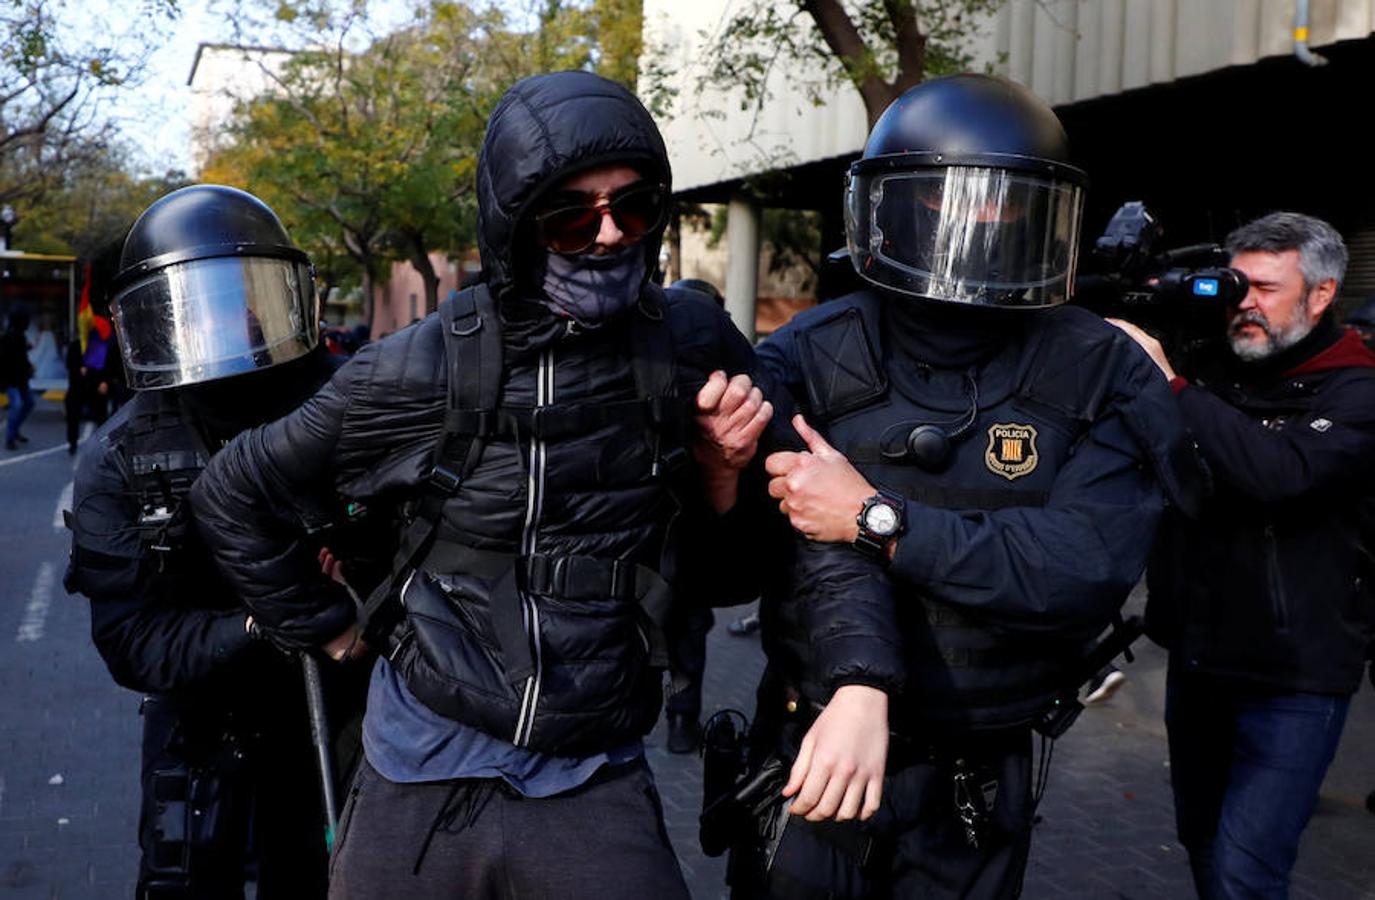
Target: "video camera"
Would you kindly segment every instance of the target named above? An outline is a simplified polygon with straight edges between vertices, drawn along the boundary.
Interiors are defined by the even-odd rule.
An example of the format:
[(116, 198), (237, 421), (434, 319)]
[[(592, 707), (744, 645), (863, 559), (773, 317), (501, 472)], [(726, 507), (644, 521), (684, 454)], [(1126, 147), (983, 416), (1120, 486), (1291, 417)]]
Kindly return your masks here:
[(1190, 353), (1203, 344), (1221, 338), (1225, 330), (1226, 307), (1240, 305), (1250, 288), (1244, 273), (1227, 266), (1229, 255), (1217, 244), (1197, 244), (1159, 252), (1154, 248), (1164, 233), (1159, 221), (1140, 200), (1123, 204), (1112, 217), (1087, 260), (1086, 273), (1077, 281), (1074, 302), (1106, 317), (1123, 318), (1158, 336), (1168, 353)]

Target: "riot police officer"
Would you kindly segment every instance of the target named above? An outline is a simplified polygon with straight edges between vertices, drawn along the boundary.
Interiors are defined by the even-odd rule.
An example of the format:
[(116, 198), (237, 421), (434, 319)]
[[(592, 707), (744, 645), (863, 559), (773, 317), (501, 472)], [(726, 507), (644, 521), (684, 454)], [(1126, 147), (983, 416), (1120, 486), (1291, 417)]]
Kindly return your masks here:
[(987, 76), (963, 75), (930, 81), (905, 92), (881, 117), (849, 174), (845, 210), (850, 256), (866, 288), (801, 314), (759, 347), (759, 360), (795, 398), (802, 412), (793, 421), (808, 449), (769, 456), (770, 492), (797, 532), (789, 583), (764, 606), (764, 639), (770, 658), (759, 714), (792, 769), (783, 791), (792, 804), (767, 830), (767, 854), (738, 853), (731, 868), (738, 896), (1013, 897), (1020, 891), (1034, 810), (1031, 727), (1062, 691), (1085, 647), (1109, 625), (1143, 569), (1181, 429), (1149, 360), (1110, 326), (1081, 309), (1064, 306), (1072, 289), (1086, 176), (1068, 162), (1066, 134), (1050, 108), (1018, 84)]
[[(212, 455), (239, 431), (287, 413), (325, 381), (335, 368), (318, 344), (318, 311), (312, 269), (268, 206), (249, 194), (225, 186), (195, 185), (165, 195), (139, 216), (125, 240), (110, 302), (133, 397), (82, 449), (75, 477), (72, 556), (66, 586), (91, 600), (93, 639), (117, 683), (144, 694), (139, 897), (242, 897), (244, 881), (256, 871), (259, 898), (324, 896), (326, 876), (325, 836), (299, 664), (259, 639), (237, 596), (222, 582), (194, 530), (186, 494)], [(360, 693), (338, 683), (331, 685), (339, 716)]]

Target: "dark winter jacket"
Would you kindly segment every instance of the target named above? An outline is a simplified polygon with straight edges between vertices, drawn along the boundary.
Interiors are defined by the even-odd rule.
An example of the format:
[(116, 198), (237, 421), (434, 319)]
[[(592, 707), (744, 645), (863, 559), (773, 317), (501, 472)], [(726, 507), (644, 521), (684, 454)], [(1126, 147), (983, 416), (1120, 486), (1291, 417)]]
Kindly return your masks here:
[[(862, 291), (800, 315), (758, 348), (760, 363), (789, 388), (815, 426), (874, 484), (907, 496), (906, 527), (890, 565), (884, 566), (848, 549), (824, 558), (822, 545), (801, 544), (786, 602), (778, 605), (772, 657), (813, 696), (824, 701), (838, 684), (866, 683), (893, 693), (893, 727), (929, 737), (931, 724), (964, 729), (1024, 725), (1070, 683), (1066, 671), (1088, 642), (1109, 624), (1142, 571), (1162, 504), (1162, 481), (1176, 497), (1188, 494), (1175, 477), (1184, 432), (1165, 384), (1147, 357), (1120, 332), (1077, 307), (1024, 312), (940, 308)], [(905, 435), (921, 423), (938, 424), (953, 438), (948, 466), (934, 473), (900, 457)]]
[[(213, 694), (251, 696), (249, 682), (263, 684), (293, 665), (284, 656), (253, 641), (245, 630), (245, 609), (226, 580), (216, 572), (208, 552), (189, 524), (190, 512), (182, 477), (193, 479), (215, 447), (241, 429), (271, 419), (292, 409), (330, 377), (336, 366), (319, 351), (280, 368), (234, 379), (242, 393), (226, 404), (223, 385), (139, 393), (82, 446), (73, 490), (73, 544), (65, 586), (90, 598), (93, 642), (120, 685), (142, 692), (204, 698)], [(145, 504), (174, 513), (166, 528), (152, 523), (158, 515), (144, 517)], [(170, 478), (138, 475), (156, 462)]]
[(0, 335), (0, 390), (12, 387), (21, 388), (27, 385), (33, 373), (33, 369), (28, 356), (29, 347), (24, 331), (9, 330)]
[(1178, 389), (1178, 403), (1216, 486), (1197, 521), (1172, 515), (1164, 523), (1149, 572), (1151, 637), (1171, 649), (1173, 663), (1190, 672), (1205, 673), (1281, 690), (1345, 694), (1357, 689), (1375, 621), (1373, 545), (1375, 534), (1375, 355), (1350, 331), (1325, 320), (1310, 336), (1273, 359), (1245, 365), (1223, 347), (1204, 362), (1189, 384)]
[[(656, 179), (669, 177), (663, 146), (645, 109), (625, 89), (581, 72), (527, 79), (514, 87), (492, 117), (479, 166), (479, 239), (488, 286), (499, 302), (501, 339), (500, 404), (505, 422), (564, 421), (574, 424), (537, 434), (528, 426), (504, 427), (487, 442), (475, 467), (444, 505), (435, 548), (399, 593), (408, 615), (393, 639), (390, 662), (418, 698), (443, 714), (522, 746), (548, 752), (583, 752), (619, 746), (647, 731), (658, 715), (659, 672), (651, 666), (646, 622), (636, 600), (610, 588), (572, 587), (576, 571), (654, 569), (706, 513), (699, 497), (673, 492), (667, 474), (652, 471), (656, 441), (672, 442), (672, 428), (690, 425), (688, 403), (713, 368), (739, 372), (752, 365), (751, 349), (722, 312), (689, 293), (644, 287), (639, 307), (596, 329), (580, 329), (532, 299), (543, 262), (522, 224), (538, 195), (571, 173), (605, 162), (631, 162)], [(232, 443), (215, 461), (193, 494), (200, 523), (221, 562), (267, 630), (286, 643), (314, 646), (338, 635), (354, 618), (354, 606), (338, 586), (320, 578), (313, 555), (299, 539), (300, 513), (339, 494), (373, 506), (413, 500), (424, 490), (444, 421), (449, 378), (443, 320), (433, 316), (361, 351), (301, 411)], [(595, 411), (637, 401), (631, 330), (635, 317), (665, 317), (671, 334), (674, 396), (662, 409), (674, 422), (654, 433), (633, 415), (599, 417)], [(514, 613), (530, 649), (533, 671), (513, 682), (500, 631)], [(657, 259), (658, 233), (644, 239), (646, 258)], [(519, 596), (499, 588), (514, 570)], [(688, 574), (704, 572), (701, 564), (682, 566)], [(536, 556), (548, 579), (533, 575)]]

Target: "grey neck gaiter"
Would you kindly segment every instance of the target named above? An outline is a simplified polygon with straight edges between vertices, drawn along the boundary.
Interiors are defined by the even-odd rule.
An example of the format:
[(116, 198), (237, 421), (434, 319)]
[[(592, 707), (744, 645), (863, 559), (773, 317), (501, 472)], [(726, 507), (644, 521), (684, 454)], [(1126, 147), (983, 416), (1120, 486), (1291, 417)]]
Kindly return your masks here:
[(644, 282), (646, 266), (644, 247), (638, 243), (616, 253), (600, 256), (589, 254), (567, 256), (551, 252), (547, 254), (542, 288), (546, 304), (556, 312), (570, 317), (585, 328), (595, 328), (635, 305)]

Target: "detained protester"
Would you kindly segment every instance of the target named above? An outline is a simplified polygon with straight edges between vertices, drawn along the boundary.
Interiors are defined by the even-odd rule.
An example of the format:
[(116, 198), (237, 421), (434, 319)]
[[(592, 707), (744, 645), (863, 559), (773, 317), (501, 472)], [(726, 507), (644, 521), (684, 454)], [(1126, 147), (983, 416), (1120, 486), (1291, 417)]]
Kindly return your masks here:
[[(323, 897), (326, 890), (326, 828), (300, 664), (259, 639), (237, 593), (215, 570), (208, 551), (194, 533), (188, 491), (218, 449), (240, 431), (287, 413), (326, 382), (335, 369), (317, 343), (317, 305), (310, 265), (269, 208), (247, 192), (199, 184), (171, 193), (151, 205), (135, 222), (125, 241), (112, 294), (113, 317), (134, 397), (80, 448), (73, 495), (72, 552), (65, 586), (90, 598), (93, 640), (118, 684), (145, 694), (140, 709), (144, 721), (138, 897), (242, 897), (246, 878), (255, 877), (260, 898)], [(330, 682), (337, 720), (361, 708), (364, 683)]]
[[(347, 799), (332, 867), (331, 896), (636, 898), (687, 897), (640, 741), (659, 716), (663, 665), (662, 607), (668, 591), (659, 570), (677, 569), (681, 596), (700, 597), (731, 588), (692, 583), (731, 567), (706, 564), (707, 538), (729, 533), (739, 477), (772, 410), (744, 374), (752, 364), (751, 348), (720, 310), (693, 294), (649, 284), (664, 225), (670, 175), (664, 144), (648, 112), (627, 89), (587, 72), (564, 72), (526, 78), (507, 91), (489, 121), (476, 173), (482, 280), (445, 301), (436, 315), (361, 350), (321, 392), (292, 416), (241, 436), (216, 458), (193, 492), (200, 528), (266, 631), (284, 644), (328, 644), (342, 657), (367, 644), (380, 647), (364, 724), (365, 761)], [(405, 505), (392, 575), (357, 606), (341, 586), (321, 578), (296, 526), (298, 513), (338, 495), (368, 506)]]
[(764, 604), (763, 635), (769, 658), (754, 737), (771, 743), (786, 765), (787, 815), (766, 819), (760, 843), (735, 848), (730, 870), (736, 897), (1012, 897), (1018, 895), (1028, 855), (1033, 814), (1032, 727), (1058, 699), (1089, 676), (1081, 671), (1085, 648), (1111, 624), (1142, 570), (1182, 431), (1168, 391), (1138, 347), (1096, 316), (1064, 304), (1073, 286), (1085, 177), (1069, 163), (1065, 132), (1049, 107), (1024, 88), (1002, 79), (963, 74), (927, 82), (906, 92), (880, 117), (847, 180), (846, 219), (851, 259), (866, 288), (799, 315), (757, 348), (761, 367), (785, 385), (803, 412), (794, 422), (809, 449), (769, 456), (770, 491), (799, 534), (787, 584)]
[(1153, 338), (1125, 322), (1120, 325), (1148, 351), (1170, 384), (1213, 487), (1197, 520), (1171, 514), (1163, 524), (1149, 570), (1147, 618), (1150, 636), (1170, 650), (1166, 710), (1178, 834), (1188, 853), (1200, 898), (1285, 897), (1297, 849), (1342, 732), (1351, 695), (1359, 687), (1375, 621), (1370, 550), (1375, 521), (1375, 356), (1354, 331), (1337, 324), (1333, 307), (1348, 255), (1340, 235), (1321, 219), (1279, 211), (1238, 228), (1225, 241), (1232, 265), (1249, 279), (1249, 291), (1229, 316), (1224, 341), (1176, 367)]

